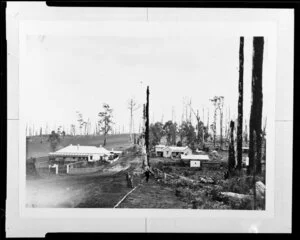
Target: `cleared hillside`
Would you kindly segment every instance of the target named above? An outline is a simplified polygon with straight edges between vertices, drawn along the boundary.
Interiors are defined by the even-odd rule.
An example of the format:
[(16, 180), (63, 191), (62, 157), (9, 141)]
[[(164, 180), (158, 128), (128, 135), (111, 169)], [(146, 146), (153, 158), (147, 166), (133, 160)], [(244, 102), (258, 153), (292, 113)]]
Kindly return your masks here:
[[(47, 141), (48, 137), (46, 136), (34, 136), (32, 137), (28, 137), (26, 143), (26, 150), (27, 148), (26, 157), (27, 159), (33, 157), (40, 157), (47, 156), (51, 150), (49, 142)], [(82, 145), (95, 146), (103, 145), (104, 136), (66, 136), (61, 139), (60, 146), (59, 144), (58, 149), (62, 148), (71, 144), (76, 145), (78, 144)], [(121, 150), (125, 149), (130, 146), (129, 134), (122, 134), (118, 135), (111, 135), (107, 136), (107, 142), (105, 147), (109, 150), (113, 148), (115, 150)]]

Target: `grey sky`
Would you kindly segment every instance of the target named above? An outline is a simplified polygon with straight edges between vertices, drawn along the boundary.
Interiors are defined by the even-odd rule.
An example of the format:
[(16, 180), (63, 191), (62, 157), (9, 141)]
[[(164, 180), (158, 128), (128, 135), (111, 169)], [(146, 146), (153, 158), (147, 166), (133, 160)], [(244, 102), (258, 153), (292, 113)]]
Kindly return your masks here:
[[(92, 120), (92, 126), (97, 120), (97, 113), (101, 110), (103, 101), (107, 103), (114, 109), (115, 128), (122, 130), (123, 126), (128, 130), (129, 124), (129, 111), (127, 107), (128, 100), (133, 96), (139, 104), (144, 104), (146, 85), (150, 86), (150, 120), (159, 121), (163, 118), (164, 122), (172, 118), (172, 108), (174, 108), (176, 120), (180, 121), (182, 116), (183, 102), (191, 99), (194, 110), (198, 109), (202, 119), (202, 107), (205, 109), (204, 121), (207, 122), (207, 107), (210, 111), (210, 123), (213, 118), (213, 109), (209, 99), (216, 95), (221, 95), (225, 97), (224, 116), (230, 106), (231, 117), (237, 116), (239, 38), (231, 36), (190, 36), (181, 31), (169, 35), (167, 31), (151, 37), (141, 36), (128, 32), (128, 36), (68, 36), (48, 35), (44, 37), (33, 35), (27, 35), (26, 73), (25, 80), (26, 95), (23, 99), (26, 107), (25, 115), (26, 123), (45, 126), (48, 121), (50, 128), (63, 124), (67, 129), (72, 123), (76, 124), (76, 111), (82, 112), (84, 118)], [(252, 37), (245, 37), (245, 61), (244, 80), (245, 90), (244, 103), (245, 119), (249, 119), (251, 96)], [(135, 113), (134, 121), (136, 132), (141, 122), (142, 108)], [(265, 48), (264, 58), (267, 59), (267, 48)]]

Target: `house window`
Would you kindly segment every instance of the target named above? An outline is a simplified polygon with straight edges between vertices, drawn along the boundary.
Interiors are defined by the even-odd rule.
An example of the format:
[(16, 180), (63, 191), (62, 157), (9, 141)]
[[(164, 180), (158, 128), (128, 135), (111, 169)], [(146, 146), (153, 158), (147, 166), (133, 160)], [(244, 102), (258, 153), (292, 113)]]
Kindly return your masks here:
[(92, 160), (92, 156), (90, 156), (90, 160)]

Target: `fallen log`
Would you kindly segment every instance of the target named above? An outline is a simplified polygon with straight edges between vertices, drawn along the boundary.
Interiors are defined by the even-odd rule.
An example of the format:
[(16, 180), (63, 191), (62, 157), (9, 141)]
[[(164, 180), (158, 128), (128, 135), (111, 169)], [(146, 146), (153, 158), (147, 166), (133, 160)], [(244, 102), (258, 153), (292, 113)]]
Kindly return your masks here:
[(213, 184), (216, 182), (214, 180), (210, 178), (206, 178), (200, 177), (199, 180), (201, 183), (208, 183)]
[(179, 179), (183, 180), (187, 182), (193, 183), (197, 183), (198, 182), (194, 180), (183, 176), (179, 176)]
[(180, 175), (174, 173), (173, 175), (169, 174), (166, 173), (156, 168), (152, 169), (158, 173), (158, 175), (162, 175), (163, 179), (166, 180), (168, 176), (168, 178), (177, 178), (193, 183), (202, 183), (215, 184), (215, 182), (212, 178), (206, 177), (207, 178), (201, 177), (199, 179), (195, 180), (184, 176), (180, 176)]
[[(259, 181), (255, 183), (256, 187), (256, 196), (258, 199), (262, 199), (265, 198), (265, 194), (266, 188), (264, 184), (260, 181)], [(253, 195), (253, 191), (251, 188), (250, 193), (252, 195)]]
[(252, 198), (252, 196), (250, 195), (242, 194), (231, 192), (220, 192), (221, 196), (226, 197), (230, 198), (228, 199), (237, 200), (251, 200)]
[(126, 199), (128, 195), (132, 193), (139, 185), (138, 185), (135, 187), (124, 196), (114, 207), (115, 208), (116, 208)]
[(256, 194), (258, 198), (264, 198), (265, 196), (265, 192), (266, 188), (264, 184), (260, 181), (256, 182)]

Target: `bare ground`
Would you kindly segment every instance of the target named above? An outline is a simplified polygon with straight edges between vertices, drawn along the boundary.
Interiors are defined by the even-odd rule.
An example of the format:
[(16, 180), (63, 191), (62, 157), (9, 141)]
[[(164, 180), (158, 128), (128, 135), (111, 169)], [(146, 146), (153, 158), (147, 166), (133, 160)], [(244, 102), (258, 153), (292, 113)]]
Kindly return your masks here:
[(111, 208), (130, 190), (127, 186), (125, 171), (135, 167), (139, 163), (138, 159), (131, 157), (125, 157), (111, 165), (107, 165), (105, 169), (95, 173), (76, 175), (48, 175), (50, 176), (43, 175), (42, 177), (27, 179), (26, 184), (27, 207), (55, 207), (59, 208), (72, 207), (103, 208), (107, 207)]
[(119, 208), (148, 208), (177, 209), (186, 209), (192, 207), (175, 196), (175, 192), (172, 188), (158, 184), (154, 179), (150, 179), (148, 183), (144, 182), (144, 183), (137, 187), (137, 189), (128, 196), (119, 206)]

